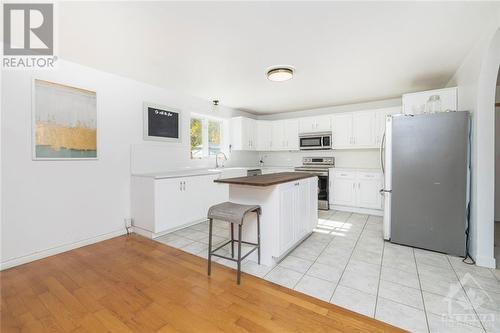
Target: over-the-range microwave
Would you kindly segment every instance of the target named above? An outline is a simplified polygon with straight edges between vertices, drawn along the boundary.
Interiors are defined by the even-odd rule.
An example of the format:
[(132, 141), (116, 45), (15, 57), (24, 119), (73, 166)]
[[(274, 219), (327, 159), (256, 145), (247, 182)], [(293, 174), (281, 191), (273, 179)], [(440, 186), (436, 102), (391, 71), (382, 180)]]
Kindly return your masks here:
[(299, 133), (299, 144), (300, 150), (327, 150), (332, 149), (332, 132), (315, 132), (313, 133)]

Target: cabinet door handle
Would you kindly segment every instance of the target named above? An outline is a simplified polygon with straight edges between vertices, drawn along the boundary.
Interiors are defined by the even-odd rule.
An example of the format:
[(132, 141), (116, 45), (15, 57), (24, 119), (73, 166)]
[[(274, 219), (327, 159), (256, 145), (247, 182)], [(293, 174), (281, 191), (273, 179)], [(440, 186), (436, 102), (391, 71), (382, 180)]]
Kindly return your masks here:
[(183, 185), (183, 189), (185, 192), (186, 188), (186, 183), (184, 180)]
[(182, 180), (180, 183), (180, 191), (182, 191)]

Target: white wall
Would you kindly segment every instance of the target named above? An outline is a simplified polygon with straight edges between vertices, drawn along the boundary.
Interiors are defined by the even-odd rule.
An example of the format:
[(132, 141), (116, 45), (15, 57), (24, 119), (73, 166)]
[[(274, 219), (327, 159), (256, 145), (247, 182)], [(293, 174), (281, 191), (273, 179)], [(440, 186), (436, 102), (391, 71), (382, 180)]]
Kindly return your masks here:
[(397, 98), (369, 102), (352, 104), (335, 106), (320, 108), (310, 109), (298, 111), (281, 113), (268, 115), (263, 115), (257, 116), (257, 119), (268, 120), (272, 120), (294, 118), (311, 116), (322, 115), (326, 115), (334, 113), (347, 112), (361, 111), (370, 110), (393, 107), (402, 105), (402, 101), (401, 96)]
[[(130, 181), (131, 165), (130, 154), (131, 146), (154, 146), (160, 148), (162, 161), (170, 160), (172, 166), (194, 167), (205, 162), (189, 160), (187, 133), (183, 144), (172, 144), (146, 143), (142, 141), (142, 109), (144, 101), (170, 106), (184, 111), (184, 130), (187, 130), (189, 112), (210, 113), (212, 103), (191, 96), (162, 89), (121, 77), (60, 60), (57, 70), (36, 72), (22, 71), (2, 71), (1, 151), (2, 155), (2, 201), (1, 266), (4, 268), (124, 233), (124, 219), (130, 215)], [(99, 159), (94, 161), (33, 161), (31, 157), (31, 89), (33, 77), (97, 91)], [(221, 106), (218, 112), (221, 117), (244, 114)], [(236, 154), (233, 160), (240, 158), (245, 161), (246, 154)]]
[[(500, 221), (500, 107), (496, 107), (495, 110), (495, 221)], [(500, 102), (500, 86), (496, 86), (496, 94), (495, 101), (496, 103)], [(500, 79), (500, 72), (499, 70), (498, 78)]]
[(380, 164), (379, 149), (354, 149), (352, 150), (309, 151), (299, 151), (289, 152), (285, 151), (281, 152), (265, 152), (260, 154), (265, 166), (298, 166), (302, 165), (302, 158), (312, 156), (335, 156), (335, 166), (339, 168), (373, 168), (380, 169)]
[(459, 86), (459, 110), (469, 110), (472, 114), (472, 156), (471, 167), (472, 171), (471, 188), (471, 221), (470, 226), (471, 238), (470, 251), (479, 266), (495, 267), (493, 249), (494, 191), (494, 136), (494, 106), (496, 81), (500, 60), (500, 31), (499, 27), (500, 15), (500, 10), (498, 16), (490, 25), (491, 28), (486, 31), (482, 38), (468, 55), (448, 84), (448, 86)]

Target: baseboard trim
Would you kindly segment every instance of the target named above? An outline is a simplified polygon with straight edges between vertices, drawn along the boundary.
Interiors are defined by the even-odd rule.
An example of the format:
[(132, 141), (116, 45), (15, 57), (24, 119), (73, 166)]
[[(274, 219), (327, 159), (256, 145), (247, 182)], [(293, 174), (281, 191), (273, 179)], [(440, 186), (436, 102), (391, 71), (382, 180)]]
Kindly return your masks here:
[(352, 212), (353, 213), (366, 214), (378, 216), (383, 216), (383, 210), (371, 209), (356, 207), (347, 206), (337, 205), (330, 204), (330, 209), (342, 211)]
[(178, 230), (192, 226), (202, 222), (207, 221), (207, 220), (208, 219), (204, 218), (203, 219), (197, 220), (172, 228), (156, 233), (155, 233), (151, 231), (137, 226), (133, 226), (132, 228), (133, 232), (134, 232), (142, 236), (147, 238), (154, 239), (165, 235), (174, 232)]
[(120, 229), (115, 231), (86, 239), (72, 243), (66, 244), (43, 250), (35, 252), (31, 254), (11, 259), (0, 263), (0, 271), (27, 263), (37, 260), (68, 251), (74, 249), (102, 241), (119, 236), (126, 234), (126, 229)]

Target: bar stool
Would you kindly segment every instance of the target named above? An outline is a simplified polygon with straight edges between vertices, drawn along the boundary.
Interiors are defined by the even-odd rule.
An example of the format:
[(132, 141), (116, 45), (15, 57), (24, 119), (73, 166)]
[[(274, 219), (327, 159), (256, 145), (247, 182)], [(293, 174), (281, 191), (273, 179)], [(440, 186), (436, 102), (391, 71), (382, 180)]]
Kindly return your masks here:
[[(258, 264), (260, 264), (260, 221), (261, 207), (258, 205), (246, 205), (229, 202), (225, 202), (210, 207), (207, 216), (209, 220), (209, 235), (208, 258), (208, 275), (211, 276), (211, 257), (214, 256), (237, 262), (237, 284), (240, 285), (241, 267), (241, 261), (257, 249), (258, 253)], [(214, 219), (224, 221), (230, 223), (231, 231), (231, 239), (212, 250), (212, 233), (213, 221)], [(257, 216), (257, 243), (246, 242), (242, 240), (242, 227), (244, 218), (246, 214), (255, 212)], [(231, 244), (231, 258), (215, 253), (228, 244)], [(253, 245), (253, 248), (245, 255), (241, 258), (241, 243)], [(238, 240), (234, 240), (234, 225), (238, 225)], [(234, 258), (234, 243), (237, 242), (238, 248), (237, 259)]]

